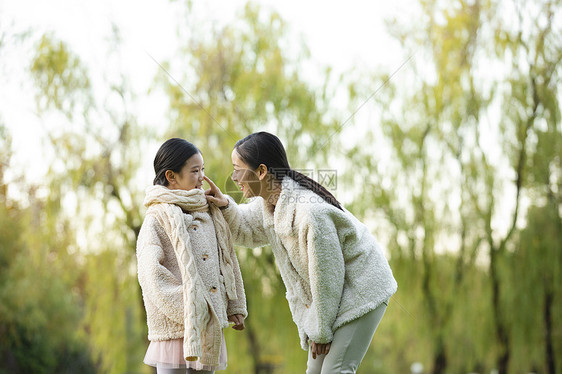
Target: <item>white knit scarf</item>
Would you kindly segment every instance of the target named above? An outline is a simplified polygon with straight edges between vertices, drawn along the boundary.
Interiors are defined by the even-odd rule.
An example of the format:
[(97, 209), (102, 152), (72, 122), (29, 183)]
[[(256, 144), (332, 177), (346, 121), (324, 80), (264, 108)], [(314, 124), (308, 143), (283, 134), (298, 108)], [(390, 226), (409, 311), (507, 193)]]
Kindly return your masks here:
[[(232, 248), (231, 234), (228, 225), (218, 207), (213, 204), (208, 204), (202, 189), (182, 190), (172, 190), (160, 185), (156, 185), (147, 188), (144, 204), (158, 216), (171, 240), (180, 269), (182, 275), (185, 325), (184, 342), (184, 352), (186, 359), (191, 360), (201, 357), (201, 362), (210, 360), (209, 365), (218, 363), (218, 346), (215, 339), (221, 339), (219, 322), (211, 305), (208, 293), (197, 270), (191, 246), (188, 229), (190, 216), (183, 212), (199, 212), (209, 210), (215, 227), (220, 271), (223, 276), (227, 294), (229, 300), (237, 300), (236, 287), (232, 259), (230, 255)], [(207, 353), (203, 354), (202, 345), (205, 345)], [(202, 327), (206, 327), (206, 331), (202, 331)]]

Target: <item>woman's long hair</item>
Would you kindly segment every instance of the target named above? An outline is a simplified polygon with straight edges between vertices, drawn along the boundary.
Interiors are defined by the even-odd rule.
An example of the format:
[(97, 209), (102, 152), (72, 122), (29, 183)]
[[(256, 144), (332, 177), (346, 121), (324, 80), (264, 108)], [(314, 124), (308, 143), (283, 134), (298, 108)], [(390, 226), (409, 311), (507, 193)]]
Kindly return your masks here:
[(259, 132), (251, 134), (237, 142), (234, 147), (242, 160), (248, 165), (254, 169), (258, 168), (260, 164), (266, 165), (269, 171), (277, 180), (281, 180), (287, 175), (300, 185), (314, 192), (326, 201), (341, 210), (343, 210), (340, 204), (337, 200), (327, 189), (317, 182), (305, 175), (291, 168), (288, 161), (285, 149), (278, 137), (267, 132)]
[(201, 153), (197, 147), (191, 143), (181, 138), (171, 138), (162, 144), (155, 157), (154, 162), (155, 177), (153, 183), (155, 185), (168, 186), (168, 181), (165, 175), (167, 170), (171, 170), (174, 172), (179, 173), (188, 159), (196, 153)]

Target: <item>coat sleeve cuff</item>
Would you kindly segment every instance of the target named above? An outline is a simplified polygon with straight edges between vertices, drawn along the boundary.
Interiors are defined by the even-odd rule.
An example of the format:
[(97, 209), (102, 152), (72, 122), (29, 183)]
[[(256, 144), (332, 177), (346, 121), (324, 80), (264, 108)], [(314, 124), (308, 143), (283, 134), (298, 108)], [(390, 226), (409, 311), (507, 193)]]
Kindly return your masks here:
[(202, 351), (200, 346), (193, 346), (189, 347), (184, 344), (184, 357), (186, 361), (195, 361), (200, 357), (202, 356)]
[(245, 318), (247, 318), (248, 314), (246, 309), (242, 308), (229, 308), (227, 312), (227, 314), (229, 317), (233, 315), (241, 315)]
[(225, 195), (228, 200), (228, 205), (224, 207), (221, 207), (220, 209), (223, 214), (223, 215), (228, 216), (231, 212), (232, 214), (233, 210), (237, 204), (236, 203), (232, 197), (228, 195)]

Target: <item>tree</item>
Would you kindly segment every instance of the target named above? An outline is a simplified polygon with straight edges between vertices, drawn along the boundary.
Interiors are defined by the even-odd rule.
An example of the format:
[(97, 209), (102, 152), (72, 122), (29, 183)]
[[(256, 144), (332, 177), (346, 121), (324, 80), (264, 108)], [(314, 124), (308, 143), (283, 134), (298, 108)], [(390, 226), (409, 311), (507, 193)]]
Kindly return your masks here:
[[(513, 307), (508, 300), (513, 291), (509, 282), (510, 270), (504, 263), (516, 244), (517, 225), (525, 214), (520, 205), (527, 187), (528, 160), (537, 149), (530, 142), (542, 119), (549, 123), (549, 139), (559, 139), (552, 134), (559, 133), (559, 101), (555, 82), (560, 72), (560, 41), (552, 33), (552, 22), (560, 7), (551, 1), (540, 4), (520, 4), (519, 21), (515, 30), (509, 30), (506, 20), (515, 14), (507, 2), (463, 1), (447, 4), (430, 1), (421, 3), (420, 21), (410, 26), (396, 23), (390, 27), (409, 55), (413, 55), (414, 74), (400, 73), (408, 78), (391, 81), (376, 99), (382, 108), (381, 131), (370, 129), (364, 137), (374, 144), (372, 148), (359, 145), (348, 152), (348, 158), (364, 173), (356, 173), (347, 180), (363, 187), (360, 199), (353, 206), (357, 211), (369, 212), (364, 207), (376, 207), (391, 222), (381, 230), (389, 239), (393, 262), (399, 272), (401, 266), (413, 266), (404, 275), (417, 281), (399, 278), (399, 284), (419, 285), (422, 294), (423, 316), (432, 345), (432, 372), (440, 373), (457, 364), (449, 352), (460, 344), (448, 339), (460, 327), (451, 325), (454, 315), (470, 306), (461, 304), (469, 299), (462, 292), (473, 292), (465, 282), (468, 275), (478, 270), (477, 260), (479, 256), (489, 261), (489, 310), (496, 337), (496, 363), (500, 373), (507, 373), (512, 349), (512, 327), (508, 311)], [(474, 346), (484, 342), (478, 341), (469, 350), (477, 353), (476, 361), (466, 360), (458, 370), (473, 370), (487, 363), (486, 353)], [(369, 96), (369, 91), (355, 84), (350, 91), (356, 105)], [(439, 252), (452, 253), (457, 264), (452, 272), (445, 270)], [(550, 145), (540, 154), (542, 158), (558, 160), (559, 147)], [(489, 66), (502, 66), (506, 74), (488, 75)], [(393, 156), (389, 159), (373, 150), (390, 148)], [(511, 211), (505, 212), (504, 199), (512, 199)], [(506, 169), (515, 175), (513, 182), (504, 176)], [(556, 170), (558, 161), (548, 162), (548, 168)], [(504, 63), (505, 53), (509, 54), (512, 67)], [(526, 23), (529, 19), (541, 19), (540, 24)], [(388, 79), (387, 75), (375, 81), (377, 85)], [(522, 25), (534, 25), (525, 30)]]
[[(193, 26), (196, 22), (187, 22), (193, 34), (186, 38), (184, 54), (174, 56), (174, 62), (163, 63), (160, 81), (170, 99), (170, 112), (171, 126), (166, 136), (179, 136), (194, 142), (202, 151), (205, 160), (206, 172), (223, 190), (240, 200), (240, 192), (230, 180), (231, 167), (230, 154), (236, 141), (255, 131), (266, 130), (275, 133), (283, 141), (293, 167), (297, 169), (305, 169), (317, 179), (318, 165), (327, 160), (329, 149), (316, 147), (325, 141), (325, 135), (336, 130), (338, 118), (329, 114), (331, 96), (326, 86), (317, 88), (306, 82), (299, 69), (308, 56), (305, 48), (294, 57), (289, 54), (286, 47), (290, 43), (284, 22), (276, 12), (266, 13), (256, 6), (247, 4), (237, 25), (228, 25), (212, 30), (210, 34), (204, 34)], [(281, 314), (276, 306), (270, 311), (281, 318), (273, 325), (264, 305), (284, 303), (284, 288), (275, 266), (272, 251), (268, 249), (239, 252), (248, 295), (247, 299), (252, 316), (243, 335), (248, 337), (246, 360), (253, 360), (253, 372), (270, 372), (276, 364), (295, 365), (284, 368), (291, 372), (301, 370), (307, 357), (302, 353), (296, 362), (278, 357), (271, 357), (272, 344), (285, 344), (287, 333), (286, 325), (292, 324), (287, 305)], [(289, 330), (291, 341), (282, 352), (298, 350), (298, 337), (294, 328)], [(185, 74), (175, 75), (172, 66), (184, 66)], [(330, 77), (326, 71), (326, 81)]]
[[(132, 291), (134, 271), (121, 273), (115, 267), (116, 261), (126, 268), (132, 268), (135, 241), (143, 214), (139, 204), (142, 199), (141, 189), (133, 184), (139, 167), (137, 154), (151, 134), (140, 127), (127, 109), (132, 97), (124, 77), (110, 88), (107, 96), (119, 99), (120, 103), (104, 101), (101, 105), (93, 91), (86, 65), (63, 42), (46, 35), (41, 39), (31, 66), (31, 71), (38, 88), (37, 103), (42, 118), (61, 114), (68, 118), (62, 129), (53, 129), (49, 140), (57, 152), (57, 160), (50, 172), (49, 199), (76, 210), (73, 230), (84, 231), (88, 238), (94, 239), (104, 230), (104, 242), (91, 240), (86, 247), (84, 272), (78, 283), (87, 306), (84, 325), (102, 369), (109, 372), (118, 372), (129, 366), (130, 357), (137, 357), (139, 351), (130, 340), (123, 342), (123, 327), (139, 317), (136, 308), (131, 309), (129, 301), (141, 295)], [(244, 14), (244, 27), (226, 26), (215, 34), (219, 44), (189, 41), (185, 58), (191, 68), (187, 73), (198, 78), (192, 85), (186, 84), (193, 96), (162, 74), (159, 82), (169, 95), (172, 125), (165, 136), (179, 136), (192, 140), (203, 150), (208, 173), (229, 192), (234, 192), (227, 183), (230, 151), (235, 140), (263, 126), (276, 132), (284, 141), (295, 165), (311, 167), (312, 161), (301, 146), (313, 146), (324, 132), (335, 128), (336, 121), (325, 117), (328, 106), (327, 92), (313, 90), (300, 77), (298, 61), (290, 60), (278, 44), (283, 40), (284, 24), (277, 14), (273, 14), (263, 23), (259, 9), (248, 6)], [(258, 301), (265, 292), (275, 304), (284, 299), (284, 292), (270, 251), (242, 253), (246, 266), (260, 266), (264, 278), (248, 276)], [(256, 311), (256, 327), (249, 326), (247, 333), (251, 354), (245, 357), (255, 357), (254, 370), (271, 370), (271, 361), (279, 365), (280, 359), (259, 351), (262, 341), (271, 339), (271, 332), (258, 327), (270, 316), (258, 316), (263, 309), (257, 300), (250, 308)], [(292, 337), (294, 346), (298, 346), (295, 331), (282, 329), (280, 344), (284, 344), (286, 335)], [(113, 324), (105, 324), (116, 305), (121, 305), (119, 318), (112, 318)], [(287, 308), (278, 315), (289, 324), (290, 316)], [(104, 283), (105, 292), (99, 292), (98, 282)], [(82, 203), (78, 204), (67, 203), (70, 198)], [(131, 337), (136, 336), (138, 329), (132, 329)], [(250, 274), (250, 267), (242, 270)]]
[[(93, 355), (103, 371), (118, 373), (137, 370), (142, 361), (142, 347), (139, 343), (146, 340), (144, 310), (136, 277), (135, 258), (135, 246), (141, 223), (142, 187), (135, 183), (140, 161), (138, 155), (148, 133), (139, 126), (129, 108), (134, 99), (124, 74), (118, 77), (116, 82), (105, 82), (106, 91), (102, 103), (94, 92), (86, 66), (63, 41), (58, 41), (48, 34), (40, 39), (30, 70), (38, 89), (37, 96), (38, 111), (47, 122), (50, 117), (64, 115), (67, 121), (60, 121), (60, 127), (49, 129), (50, 144), (56, 151), (56, 157), (49, 172), (49, 188), (48, 203), (60, 206), (59, 220), (69, 222), (71, 229), (83, 238), (79, 254), (84, 260), (83, 272), (77, 282), (86, 310), (82, 321), (84, 332), (92, 347)], [(119, 31), (114, 27), (113, 50), (119, 51)], [(115, 62), (118, 57), (109, 54), (108, 63)]]
[[(12, 138), (4, 121), (0, 116), (0, 305), (0, 356), (2, 360), (0, 372), (4, 373), (35, 372), (39, 373), (58, 372), (93, 372), (95, 366), (90, 359), (88, 343), (78, 334), (81, 311), (80, 301), (73, 289), (76, 272), (66, 271), (77, 267), (76, 259), (67, 252), (74, 238), (66, 222), (57, 220), (58, 209), (56, 205), (47, 204), (44, 198), (40, 197), (39, 186), (26, 183), (23, 172), (12, 167)], [(5, 53), (5, 47), (18, 48), (27, 42), (28, 32), (16, 33), (4, 26), (0, 28), (0, 54)], [(0, 75), (5, 76), (5, 64), (0, 64)], [(17, 198), (11, 197), (15, 190)]]
[[(417, 314), (427, 326), (426, 333), (431, 342), (431, 366), (434, 373), (444, 373), (460, 363), (451, 362), (448, 336), (454, 333), (455, 326), (451, 326), (458, 298), (464, 298), (463, 292), (468, 292), (465, 282), (475, 264), (483, 240), (473, 223), (475, 216), (473, 205), (479, 186), (474, 177), (479, 151), (474, 147), (478, 137), (480, 117), (487, 105), (486, 92), (478, 92), (477, 82), (473, 72), (478, 33), (485, 15), (481, 13), (485, 4), (478, 1), (470, 3), (463, 2), (440, 6), (432, 2), (421, 3), (422, 25), (409, 27), (396, 23), (391, 30), (411, 54), (416, 54), (410, 65), (399, 74), (409, 76), (396, 82), (390, 81), (376, 100), (383, 108), (380, 132), (370, 130), (366, 135), (375, 145), (372, 149), (359, 144), (348, 153), (348, 157), (361, 173), (355, 173), (351, 181), (364, 187), (361, 197), (353, 206), (358, 212), (372, 206), (379, 208), (390, 223), (385, 229), (393, 259), (392, 263), (399, 274), (406, 265), (405, 273), (417, 281), (399, 279), (399, 296), (402, 282), (420, 288), (422, 313)], [(373, 159), (371, 153), (378, 148), (391, 150), (389, 160)], [(467, 359), (463, 365), (453, 370), (472, 370), (468, 365), (477, 365)], [(397, 88), (401, 83), (407, 86), (410, 95)], [(454, 260), (448, 260), (441, 254), (455, 253)], [(365, 97), (356, 87), (353, 95), (359, 94), (358, 101)], [(390, 79), (388, 75), (381, 78), (381, 82)], [(426, 35), (427, 39), (421, 39), (415, 35)], [(455, 261), (452, 268), (446, 263)]]
[(17, 202), (11, 200), (7, 194), (7, 186), (4, 179), (4, 171), (9, 167), (11, 154), (11, 138), (4, 125), (0, 124), (1, 141), (0, 168), (0, 354), (2, 361), (0, 372), (5, 373), (33, 372), (48, 373), (52, 371), (93, 373), (94, 366), (90, 359), (88, 345), (77, 332), (79, 328), (81, 310), (78, 298), (72, 288), (75, 274), (66, 271), (66, 267), (75, 268), (76, 260), (68, 254), (68, 243), (72, 241), (72, 234), (68, 230), (68, 226), (56, 221), (56, 207), (46, 207), (43, 201), (35, 196), (33, 187), (25, 192), (29, 199), (27, 207), (23, 207)]
[[(512, 110), (506, 111), (506, 151), (510, 156), (512, 164), (517, 166), (516, 183), (524, 197), (532, 202), (525, 219), (527, 225), (520, 230), (516, 252), (507, 254), (509, 267), (514, 269), (511, 281), (517, 285), (517, 290), (511, 298), (512, 305), (508, 306), (509, 310), (517, 309), (513, 325), (514, 340), (533, 335), (541, 343), (530, 357), (532, 362), (524, 364), (533, 366), (538, 371), (553, 373), (560, 371), (561, 363), (556, 361), (556, 351), (555, 336), (560, 333), (560, 327), (556, 322), (556, 310), (560, 316), (560, 302), (556, 297), (559, 281), (558, 276), (562, 261), (557, 247), (560, 236), (560, 189), (562, 169), (560, 156), (562, 138), (559, 83), (562, 70), (562, 42), (554, 20), (561, 14), (560, 6), (556, 2), (544, 1), (534, 4), (515, 2), (517, 18), (521, 21), (514, 27), (498, 31), (498, 44), (505, 48), (499, 51), (499, 56), (510, 56), (512, 60), (511, 76), (504, 103)], [(524, 25), (529, 18), (538, 20), (533, 28), (527, 29)], [(518, 362), (524, 358), (514, 351), (514, 361)], [(536, 305), (542, 308), (541, 313), (536, 313)], [(513, 224), (514, 237), (519, 233)], [(526, 277), (518, 276), (524, 269)], [(509, 139), (519, 139), (519, 145)], [(525, 289), (531, 293), (524, 295)]]
[[(522, 197), (527, 192), (531, 192), (528, 174), (534, 173), (545, 177), (545, 168), (549, 168), (547, 176), (554, 170), (554, 181), (542, 179), (543, 186), (550, 190), (559, 173), (560, 163), (555, 161), (560, 155), (559, 145), (560, 133), (560, 103), (557, 83), (562, 72), (562, 44), (558, 33), (554, 31), (553, 19), (562, 11), (558, 3), (550, 1), (543, 1), (535, 4), (515, 3), (515, 11), (519, 21), (514, 29), (507, 27), (497, 29), (499, 55), (509, 54), (513, 56), (511, 74), (508, 83), (509, 90), (506, 94), (502, 105), (503, 113), (502, 129), (505, 137), (503, 143), (515, 175), (515, 205), (512, 222), (508, 232), (502, 240), (494, 240), (490, 220), (486, 218), (486, 229), (490, 250), (490, 270), (493, 294), (494, 315), (496, 323), (496, 331), (500, 348), (498, 367), (500, 373), (507, 373), (510, 359), (511, 338), (505, 315), (509, 313), (502, 303), (499, 285), (503, 278), (498, 272), (499, 262), (506, 258), (510, 239), (516, 231)], [(525, 30), (525, 22), (531, 19), (541, 19), (529, 31)], [(552, 354), (552, 341), (546, 333), (547, 342), (546, 350)], [(533, 137), (541, 137), (540, 147), (534, 147)], [(528, 160), (538, 161), (535, 171), (530, 166)], [(554, 360), (546, 360), (552, 362), (545, 367), (550, 371), (554, 369)], [(545, 309), (551, 308), (552, 300), (545, 300)], [(553, 161), (539, 161), (546, 156), (547, 159), (554, 157)], [(551, 196), (553, 206), (560, 201)], [(485, 217), (490, 217), (493, 211), (485, 211)], [(545, 141), (545, 133), (553, 138)], [(544, 131), (541, 122), (545, 123), (548, 128)], [(548, 332), (552, 329), (545, 320)], [(548, 299), (548, 290), (545, 295)]]

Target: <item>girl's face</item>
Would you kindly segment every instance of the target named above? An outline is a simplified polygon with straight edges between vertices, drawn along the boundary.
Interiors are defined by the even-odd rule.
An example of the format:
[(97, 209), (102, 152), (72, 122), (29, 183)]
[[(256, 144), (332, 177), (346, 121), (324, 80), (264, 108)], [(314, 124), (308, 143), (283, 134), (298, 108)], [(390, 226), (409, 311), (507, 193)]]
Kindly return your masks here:
[(195, 188), (201, 189), (204, 175), (204, 163), (202, 155), (200, 153), (196, 153), (187, 160), (181, 170), (177, 173), (170, 170), (166, 170), (166, 177), (169, 183), (167, 188), (172, 189), (191, 190)]
[(234, 149), (231, 155), (232, 163), (234, 169), (231, 178), (240, 188), (243, 193), (243, 196), (247, 198), (256, 196), (260, 196), (261, 190), (261, 182), (259, 178), (257, 173), (241, 159), (236, 149)]

